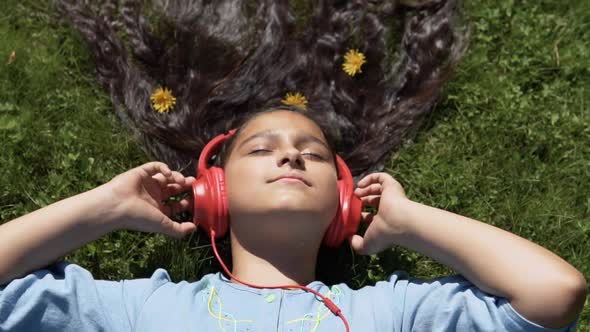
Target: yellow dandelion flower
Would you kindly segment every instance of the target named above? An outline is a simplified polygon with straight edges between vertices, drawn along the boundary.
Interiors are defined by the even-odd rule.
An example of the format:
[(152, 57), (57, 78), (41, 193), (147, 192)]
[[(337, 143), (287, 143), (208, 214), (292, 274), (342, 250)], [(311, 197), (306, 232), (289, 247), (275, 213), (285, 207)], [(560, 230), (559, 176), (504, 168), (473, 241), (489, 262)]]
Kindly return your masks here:
[(176, 102), (176, 98), (172, 94), (170, 89), (160, 87), (154, 91), (150, 98), (152, 102), (153, 107), (157, 112), (162, 113), (167, 112), (173, 108)]
[(343, 69), (348, 75), (353, 76), (358, 73), (362, 73), (361, 66), (366, 62), (365, 55), (356, 49), (351, 49), (344, 55), (345, 61), (343, 64)]
[(287, 93), (285, 99), (282, 99), (281, 102), (286, 105), (291, 105), (300, 107), (306, 110), (307, 99), (304, 95), (298, 92), (296, 93)]

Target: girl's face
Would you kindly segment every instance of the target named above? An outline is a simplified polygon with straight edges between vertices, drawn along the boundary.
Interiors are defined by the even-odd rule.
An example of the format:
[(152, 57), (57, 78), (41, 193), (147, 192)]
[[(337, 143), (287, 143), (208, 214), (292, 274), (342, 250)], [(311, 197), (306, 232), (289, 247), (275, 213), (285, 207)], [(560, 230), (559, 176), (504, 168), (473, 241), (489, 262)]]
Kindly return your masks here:
[[(321, 130), (313, 121), (295, 112), (281, 110), (259, 115), (246, 124), (235, 141), (224, 168), (229, 209), (232, 229), (249, 229), (260, 226), (264, 229), (263, 233), (272, 235), (278, 238), (291, 232), (311, 234), (321, 237), (336, 214), (339, 202), (336, 168), (333, 155)], [(277, 179), (283, 176), (297, 176), (303, 180), (285, 179)]]

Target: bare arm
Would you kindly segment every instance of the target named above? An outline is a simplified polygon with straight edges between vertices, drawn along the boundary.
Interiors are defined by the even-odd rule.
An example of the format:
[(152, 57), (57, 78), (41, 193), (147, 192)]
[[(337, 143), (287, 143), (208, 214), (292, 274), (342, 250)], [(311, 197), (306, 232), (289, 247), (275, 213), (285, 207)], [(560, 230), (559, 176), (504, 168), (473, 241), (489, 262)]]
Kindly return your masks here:
[(113, 208), (114, 204), (103, 186), (94, 189), (60, 201), (13, 220), (0, 226), (0, 285), (4, 284), (29, 272), (46, 266), (66, 254), (114, 230), (114, 222), (117, 217)]
[(587, 292), (585, 277), (571, 265), (547, 249), (514, 234), (488, 224), (443, 210), (425, 205), (406, 199), (397, 208), (398, 215), (405, 220), (404, 224), (408, 226), (406, 233), (393, 236), (393, 242), (426, 255), (437, 261), (450, 267), (464, 276), (483, 291), (507, 298), (515, 309), (528, 319), (550, 328), (562, 327), (573, 321), (583, 308)]
[(195, 177), (184, 177), (181, 173), (170, 171), (166, 164), (159, 162), (149, 162), (119, 175), (109, 182), (91, 190), (57, 202), (13, 220), (0, 226), (0, 285), (5, 284), (32, 271), (46, 266), (66, 254), (114, 230), (125, 229), (164, 234), (176, 238), (180, 238), (195, 230), (196, 226), (192, 222), (178, 223), (172, 221), (169, 217), (179, 212), (192, 209), (192, 201), (187, 198), (169, 205), (164, 203), (169, 197), (190, 189)]
[(491, 225), (447, 211), (412, 201), (405, 196), (405, 191), (399, 182), (386, 173), (372, 173), (359, 181), (355, 194), (360, 197), (365, 205), (378, 209), (378, 213), (363, 213), (363, 221), (371, 223), (363, 236), (355, 235), (351, 240), (351, 244), (356, 251), (362, 254), (373, 254), (395, 245), (400, 245), (423, 254), (455, 270), (485, 292), (508, 299), (513, 307), (524, 317), (541, 325), (552, 328), (562, 327), (572, 322), (582, 310), (587, 294), (587, 287), (585, 278), (577, 269), (550, 251), (530, 241)]

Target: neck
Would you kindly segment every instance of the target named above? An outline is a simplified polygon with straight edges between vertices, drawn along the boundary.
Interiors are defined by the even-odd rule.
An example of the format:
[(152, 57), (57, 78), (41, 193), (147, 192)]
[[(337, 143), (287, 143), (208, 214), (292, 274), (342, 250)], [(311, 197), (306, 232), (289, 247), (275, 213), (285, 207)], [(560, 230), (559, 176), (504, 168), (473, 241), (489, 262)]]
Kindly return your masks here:
[(259, 286), (305, 285), (315, 280), (315, 270), (319, 244), (317, 240), (306, 240), (275, 243), (267, 240), (238, 238), (230, 230), (232, 258), (233, 263), (232, 274), (239, 280)]

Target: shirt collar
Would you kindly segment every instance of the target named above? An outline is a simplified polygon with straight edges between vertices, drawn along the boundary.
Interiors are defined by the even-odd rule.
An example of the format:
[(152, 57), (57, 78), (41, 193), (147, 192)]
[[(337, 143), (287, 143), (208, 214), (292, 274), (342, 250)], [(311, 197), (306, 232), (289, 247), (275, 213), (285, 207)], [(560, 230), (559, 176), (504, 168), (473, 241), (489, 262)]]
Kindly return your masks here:
[[(252, 287), (235, 282), (233, 282), (229, 279), (221, 272), (216, 272), (213, 276), (215, 283), (224, 287), (228, 286), (235, 289), (242, 291), (250, 292), (256, 294), (265, 296), (273, 293), (277, 293), (284, 292), (287, 294), (296, 294), (311, 293), (306, 290), (302, 289), (281, 289), (265, 288), (261, 289)], [(319, 292), (322, 287), (326, 286), (323, 282), (315, 280), (305, 286)]]

